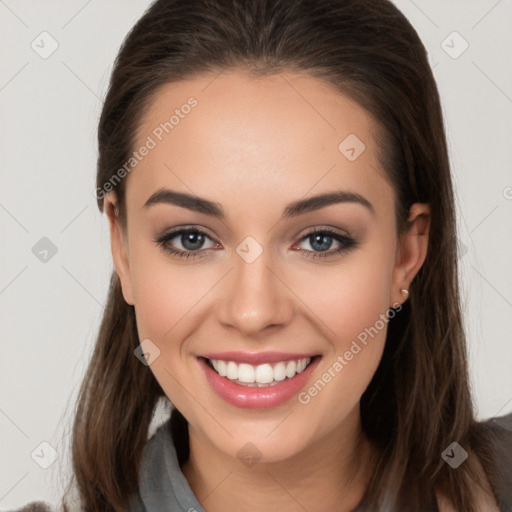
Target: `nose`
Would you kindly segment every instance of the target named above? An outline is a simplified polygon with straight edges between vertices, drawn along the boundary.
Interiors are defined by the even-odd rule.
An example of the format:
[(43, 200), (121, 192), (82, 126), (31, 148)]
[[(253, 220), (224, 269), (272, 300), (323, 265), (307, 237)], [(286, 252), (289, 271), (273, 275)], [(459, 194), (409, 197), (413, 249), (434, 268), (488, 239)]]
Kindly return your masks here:
[(254, 262), (248, 263), (236, 254), (234, 256), (234, 268), (228, 275), (217, 304), (217, 316), (219, 321), (223, 326), (238, 330), (241, 335), (248, 336), (255, 336), (261, 333), (287, 325), (291, 320), (295, 311), (292, 293), (278, 272), (264, 256), (265, 250)]

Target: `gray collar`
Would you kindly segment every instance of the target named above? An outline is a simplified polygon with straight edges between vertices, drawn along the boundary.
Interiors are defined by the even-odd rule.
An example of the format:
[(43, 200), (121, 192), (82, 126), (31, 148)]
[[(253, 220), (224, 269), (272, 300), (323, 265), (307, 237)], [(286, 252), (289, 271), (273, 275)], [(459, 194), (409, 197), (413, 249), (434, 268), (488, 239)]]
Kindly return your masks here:
[(171, 432), (169, 420), (160, 426), (145, 447), (139, 479), (140, 498), (147, 512), (205, 512), (197, 500), (180, 468)]

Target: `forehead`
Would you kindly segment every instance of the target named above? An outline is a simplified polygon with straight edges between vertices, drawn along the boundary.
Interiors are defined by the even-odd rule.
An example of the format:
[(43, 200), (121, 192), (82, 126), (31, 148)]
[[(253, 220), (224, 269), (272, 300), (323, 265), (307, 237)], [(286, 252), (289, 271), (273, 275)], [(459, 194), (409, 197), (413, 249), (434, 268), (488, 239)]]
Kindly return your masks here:
[(259, 78), (239, 70), (201, 76), (189, 80), (167, 84), (157, 91), (137, 130), (136, 150), (145, 145), (151, 148), (129, 176), (128, 199), (140, 205), (158, 188), (166, 187), (216, 199), (235, 196), (243, 200), (268, 202), (272, 195), (282, 203), (333, 189), (346, 189), (371, 197), (383, 207), (389, 207), (392, 193), (377, 159), (377, 150), (374, 133), (378, 125), (371, 115), (351, 99), (309, 75), (285, 73)]

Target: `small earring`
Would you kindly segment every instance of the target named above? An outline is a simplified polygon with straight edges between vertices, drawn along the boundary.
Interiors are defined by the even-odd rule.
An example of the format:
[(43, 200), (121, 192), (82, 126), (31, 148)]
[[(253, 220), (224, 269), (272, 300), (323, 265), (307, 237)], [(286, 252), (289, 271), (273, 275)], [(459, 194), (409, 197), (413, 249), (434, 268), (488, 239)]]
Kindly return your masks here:
[(400, 290), (403, 294), (404, 292), (407, 296), (409, 295), (409, 291), (406, 289), (402, 289)]

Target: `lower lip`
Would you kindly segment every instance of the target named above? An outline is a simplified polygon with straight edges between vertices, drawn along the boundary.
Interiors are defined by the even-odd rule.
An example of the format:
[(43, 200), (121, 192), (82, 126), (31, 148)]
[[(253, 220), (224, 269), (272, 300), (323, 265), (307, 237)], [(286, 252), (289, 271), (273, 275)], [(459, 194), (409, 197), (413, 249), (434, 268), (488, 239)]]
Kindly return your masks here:
[(306, 384), (312, 372), (319, 362), (320, 357), (316, 357), (308, 366), (304, 371), (291, 378), (287, 378), (272, 386), (264, 387), (250, 387), (237, 384), (226, 378), (221, 376), (210, 367), (204, 358), (197, 358), (204, 371), (208, 382), (217, 394), (227, 402), (232, 405), (241, 408), (247, 408), (254, 409), (275, 407), (283, 404), (295, 395), (299, 393)]

